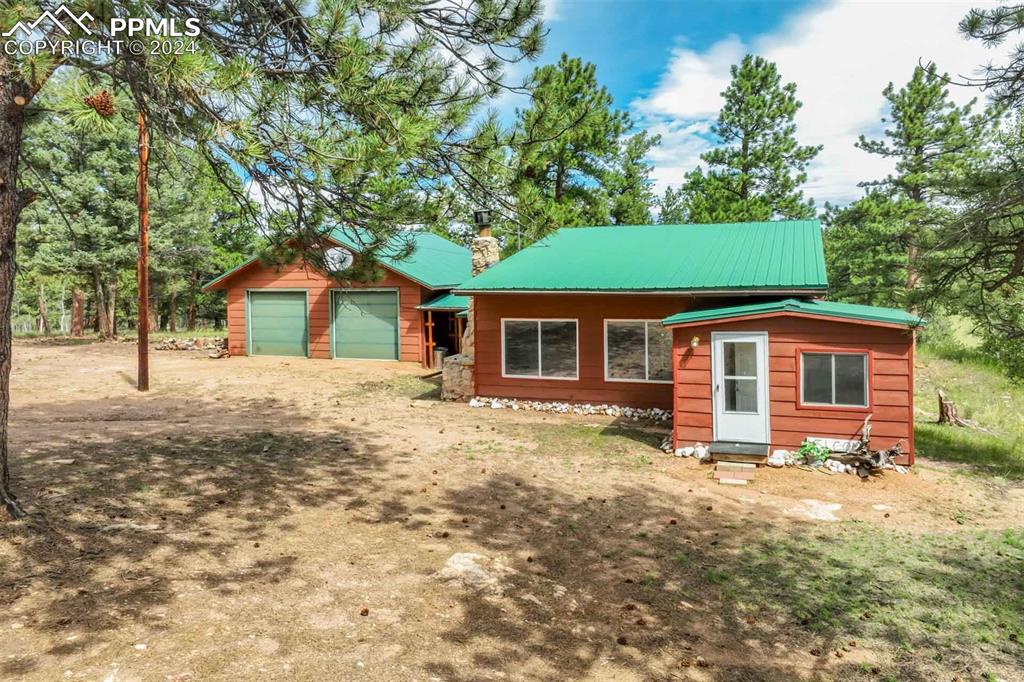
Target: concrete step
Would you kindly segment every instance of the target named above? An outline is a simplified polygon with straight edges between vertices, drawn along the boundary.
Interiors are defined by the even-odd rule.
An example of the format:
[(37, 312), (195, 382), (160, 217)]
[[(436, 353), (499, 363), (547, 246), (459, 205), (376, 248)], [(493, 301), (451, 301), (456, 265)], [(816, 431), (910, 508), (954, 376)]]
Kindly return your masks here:
[(750, 471), (728, 471), (716, 470), (713, 475), (714, 478), (719, 480), (726, 479), (749, 480), (753, 480), (756, 472)]
[[(767, 443), (756, 443), (724, 441), (711, 442), (710, 449), (711, 455), (731, 455), (754, 456), (767, 458), (771, 446)], [(720, 457), (720, 459), (728, 459), (728, 457)]]
[(716, 470), (755, 471), (757, 466), (753, 463), (750, 463), (727, 461), (720, 461), (716, 463)]

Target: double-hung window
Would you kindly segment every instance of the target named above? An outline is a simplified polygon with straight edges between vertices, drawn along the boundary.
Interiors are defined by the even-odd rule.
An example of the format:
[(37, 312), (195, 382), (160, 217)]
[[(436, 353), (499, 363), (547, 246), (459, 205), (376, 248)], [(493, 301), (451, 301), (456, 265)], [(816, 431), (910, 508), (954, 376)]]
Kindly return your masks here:
[(868, 357), (866, 353), (801, 352), (800, 357), (801, 387), (801, 404), (811, 405), (864, 408), (868, 406)]
[(558, 379), (578, 379), (578, 325), (576, 320), (554, 319), (502, 319), (502, 373), (504, 377)]
[(605, 320), (605, 380), (610, 381), (620, 381), (672, 383), (672, 332), (664, 327), (659, 320)]

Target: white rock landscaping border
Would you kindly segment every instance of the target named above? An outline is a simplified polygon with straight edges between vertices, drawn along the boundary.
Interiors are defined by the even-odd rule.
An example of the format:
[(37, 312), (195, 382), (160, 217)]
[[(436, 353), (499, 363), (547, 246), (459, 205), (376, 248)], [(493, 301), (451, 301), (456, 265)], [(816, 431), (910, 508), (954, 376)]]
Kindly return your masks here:
[(657, 422), (671, 421), (672, 416), (670, 411), (659, 408), (652, 408), (646, 409), (604, 404), (599, 405), (562, 402), (548, 402), (500, 398), (474, 397), (468, 403), (471, 408), (507, 409), (580, 415), (603, 415), (617, 417), (623, 417), (634, 421), (647, 420)]

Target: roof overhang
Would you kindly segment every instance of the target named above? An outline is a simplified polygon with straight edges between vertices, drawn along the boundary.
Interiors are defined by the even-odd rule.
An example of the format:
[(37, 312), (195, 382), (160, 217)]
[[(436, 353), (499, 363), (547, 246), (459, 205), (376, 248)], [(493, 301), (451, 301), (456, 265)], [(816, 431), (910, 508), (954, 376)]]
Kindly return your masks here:
[(206, 283), (202, 287), (202, 291), (207, 291), (224, 288), (222, 285), (228, 280), (240, 273), (251, 265), (260, 259), (257, 257), (253, 257), (237, 266), (225, 272)]
[(913, 329), (924, 325), (923, 321), (919, 326), (896, 323), (866, 320), (857, 318), (829, 315), (813, 314), (790, 311), (780, 311), (776, 312), (737, 316), (710, 318), (692, 321), (672, 323), (662, 322), (666, 328), (682, 328), (698, 326), (706, 326), (717, 323), (727, 323), (781, 317), (795, 317), (861, 325), (899, 329)]
[(733, 289), (646, 289), (639, 290), (605, 289), (598, 290), (592, 289), (477, 289), (456, 287), (452, 292), (459, 295), (525, 294), (556, 295), (560, 294), (583, 295), (674, 295), (697, 296), (714, 296), (733, 295), (737, 296), (784, 295), (818, 296), (827, 293), (827, 287), (803, 288), (789, 288), (771, 289), (767, 288)]
[(686, 311), (664, 318), (661, 323), (668, 328), (680, 328), (779, 317), (791, 317), (822, 320), (869, 326), (903, 329), (914, 329), (926, 325), (925, 319), (901, 310), (860, 305), (789, 299), (788, 300), (700, 310)]

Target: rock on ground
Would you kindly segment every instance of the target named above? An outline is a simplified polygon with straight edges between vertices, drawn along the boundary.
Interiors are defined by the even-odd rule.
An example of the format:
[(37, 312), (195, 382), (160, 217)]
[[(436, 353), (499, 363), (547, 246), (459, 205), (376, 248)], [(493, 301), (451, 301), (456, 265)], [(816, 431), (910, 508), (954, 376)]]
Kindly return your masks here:
[(464, 587), (498, 595), (504, 592), (504, 579), (517, 572), (504, 564), (501, 560), (474, 553), (456, 553), (449, 558), (444, 567), (436, 573), (435, 577), (444, 582), (454, 582), (460, 584)]

